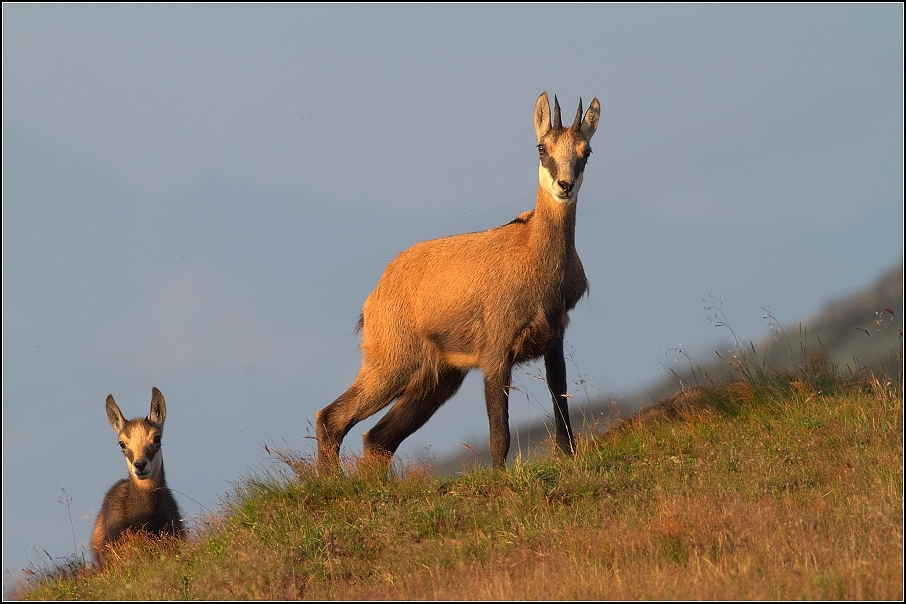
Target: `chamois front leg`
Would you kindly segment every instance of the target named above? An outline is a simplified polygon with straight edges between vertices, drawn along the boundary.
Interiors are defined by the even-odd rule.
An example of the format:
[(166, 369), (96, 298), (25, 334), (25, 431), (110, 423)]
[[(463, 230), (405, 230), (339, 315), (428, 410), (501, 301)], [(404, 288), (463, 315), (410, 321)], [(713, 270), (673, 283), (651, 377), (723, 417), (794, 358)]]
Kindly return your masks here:
[(551, 393), (553, 402), (557, 446), (565, 453), (575, 454), (575, 443), (569, 416), (567, 390), (567, 377), (562, 337), (556, 337), (550, 344), (545, 354), (545, 363), (547, 383)]
[(508, 398), (511, 379), (512, 365), (507, 364), (505, 368), (489, 371), (485, 370), (485, 395), (490, 431), (490, 450), (492, 461), (492, 466), (496, 469), (503, 469), (506, 465), (506, 459), (509, 451), (511, 438), (509, 425), (508, 404)]

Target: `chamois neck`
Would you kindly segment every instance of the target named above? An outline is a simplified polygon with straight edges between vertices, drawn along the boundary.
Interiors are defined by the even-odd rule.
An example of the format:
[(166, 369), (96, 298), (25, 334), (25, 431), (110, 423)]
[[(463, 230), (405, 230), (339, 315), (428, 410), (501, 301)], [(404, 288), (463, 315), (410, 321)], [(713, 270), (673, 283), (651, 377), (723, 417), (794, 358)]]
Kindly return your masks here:
[(543, 228), (546, 232), (545, 238), (550, 239), (554, 233), (562, 233), (563, 243), (567, 249), (572, 249), (575, 245), (576, 206), (577, 198), (570, 202), (564, 203), (556, 199), (539, 184), (535, 213), (537, 227)]

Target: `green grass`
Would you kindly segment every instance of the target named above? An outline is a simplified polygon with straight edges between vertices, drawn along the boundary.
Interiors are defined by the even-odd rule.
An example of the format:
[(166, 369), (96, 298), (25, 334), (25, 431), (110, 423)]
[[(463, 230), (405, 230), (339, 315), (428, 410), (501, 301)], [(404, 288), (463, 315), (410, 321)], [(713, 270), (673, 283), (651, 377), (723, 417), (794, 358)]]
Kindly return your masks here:
[(584, 438), (575, 459), (552, 453), (511, 461), (505, 473), (484, 468), (446, 479), (421, 466), (398, 468), (390, 479), (360, 469), (356, 460), (346, 460), (346, 474), (318, 477), (312, 461), (289, 450), (277, 451), (281, 461), (269, 472), (247, 477), (188, 541), (163, 543), (139, 538), (123, 544), (106, 570), (58, 568), (35, 573), (14, 595), (26, 599), (899, 599), (903, 597), (903, 420), (901, 380), (840, 374), (824, 355), (811, 354), (794, 369), (740, 372), (738, 379), (685, 391), (603, 433)]

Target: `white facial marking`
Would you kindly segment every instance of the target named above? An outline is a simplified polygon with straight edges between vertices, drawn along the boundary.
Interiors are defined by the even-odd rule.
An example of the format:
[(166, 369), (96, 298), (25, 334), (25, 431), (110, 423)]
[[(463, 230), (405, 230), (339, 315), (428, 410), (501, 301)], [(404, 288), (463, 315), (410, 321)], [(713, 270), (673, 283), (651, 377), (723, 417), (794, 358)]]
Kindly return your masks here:
[(563, 197), (563, 192), (561, 188), (550, 174), (543, 164), (539, 162), (539, 182), (543, 190), (552, 196), (557, 202), (562, 204), (573, 203), (576, 201), (577, 195), (583, 180), (583, 174), (580, 173), (575, 182), (575, 184), (568, 196)]
[[(146, 449), (153, 444), (155, 438), (159, 433), (156, 429), (146, 430), (143, 426), (139, 425), (130, 430), (127, 429), (120, 433), (120, 439), (126, 446), (125, 451), (131, 452), (132, 460), (126, 454), (126, 461), (130, 476), (141, 482), (149, 479), (157, 474), (162, 464), (162, 454), (159, 448), (151, 459), (145, 456)], [(134, 462), (147, 462), (140, 471)], [(134, 426), (134, 422), (128, 423)]]

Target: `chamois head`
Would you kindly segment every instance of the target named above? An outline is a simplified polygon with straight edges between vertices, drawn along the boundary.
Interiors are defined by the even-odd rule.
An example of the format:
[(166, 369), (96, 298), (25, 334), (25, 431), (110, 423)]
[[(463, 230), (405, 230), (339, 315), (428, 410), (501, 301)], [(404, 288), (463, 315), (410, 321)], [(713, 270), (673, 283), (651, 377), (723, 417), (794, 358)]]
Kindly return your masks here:
[(118, 436), (120, 448), (127, 460), (130, 475), (139, 486), (147, 483), (148, 487), (152, 486), (148, 479), (158, 476), (163, 465), (162, 456), (160, 452), (164, 421), (166, 416), (166, 408), (163, 396), (157, 388), (153, 388), (149, 417), (126, 420), (111, 395), (106, 398), (106, 410), (110, 424)]
[(581, 185), (585, 166), (591, 151), (590, 140), (598, 125), (600, 114), (600, 105), (597, 98), (593, 99), (583, 119), (581, 98), (572, 127), (564, 128), (561, 121), (560, 107), (555, 95), (555, 100), (552, 125), (548, 95), (545, 91), (538, 98), (535, 108), (534, 122), (540, 159), (539, 172), (539, 182), (541, 189), (560, 203), (571, 203), (575, 201), (577, 193)]

